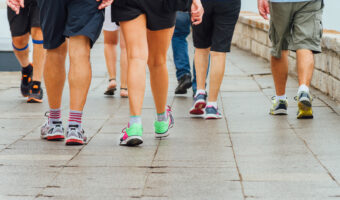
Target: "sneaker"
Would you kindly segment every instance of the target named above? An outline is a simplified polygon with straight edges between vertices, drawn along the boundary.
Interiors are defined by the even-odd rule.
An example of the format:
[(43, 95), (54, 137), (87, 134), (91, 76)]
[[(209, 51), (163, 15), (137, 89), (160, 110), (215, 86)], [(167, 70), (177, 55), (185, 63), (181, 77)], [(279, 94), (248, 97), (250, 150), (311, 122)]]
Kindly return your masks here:
[(218, 108), (216, 108), (213, 106), (207, 106), (205, 109), (205, 119), (220, 119), (222, 118), (222, 114), (218, 111)]
[(42, 98), (43, 100), (43, 92), (42, 88), (38, 88), (38, 85), (33, 85), (31, 91), (30, 89), (29, 96), (27, 102), (30, 103), (41, 103), (43, 102)]
[(187, 89), (188, 89), (192, 86), (191, 75), (189, 74), (184, 74), (180, 79), (178, 82), (178, 85), (176, 89), (175, 90), (175, 94), (185, 94), (187, 93)]
[(270, 109), (270, 114), (273, 115), (287, 115), (288, 101), (286, 100), (277, 100), (275, 96), (273, 96), (272, 99), (272, 105)]
[(207, 94), (205, 93), (199, 93), (201, 94), (197, 94), (194, 98), (194, 102), (193, 106), (190, 110), (190, 115), (193, 117), (202, 117), (204, 114), (204, 110), (206, 106), (206, 102)]
[(298, 109), (297, 118), (300, 119), (311, 119), (313, 118), (312, 103), (312, 99), (311, 94), (303, 91), (297, 94), (296, 100), (298, 101)]
[(31, 88), (32, 78), (33, 73), (29, 73), (31, 74), (22, 74), (21, 83), (20, 87), (22, 96), (27, 97), (29, 96), (29, 92)]
[(80, 130), (78, 125), (69, 125), (67, 133), (66, 144), (67, 145), (82, 145), (86, 142), (87, 138), (85, 135), (85, 134), (84, 130)]
[(53, 121), (51, 127), (47, 121), (42, 127), (41, 130), (41, 138), (44, 139), (51, 141), (57, 141), (64, 140), (65, 136), (64, 135), (64, 129), (61, 121)]
[(120, 138), (120, 145), (123, 146), (137, 146), (143, 143), (142, 135), (143, 131), (142, 125), (140, 124), (135, 124), (130, 127), (129, 125), (128, 127), (123, 129)]
[(169, 105), (166, 111), (168, 119), (167, 121), (157, 121), (157, 119), (154, 123), (155, 132), (155, 136), (156, 138), (160, 138), (167, 137), (169, 134), (169, 129), (173, 127), (174, 123), (174, 119), (172, 115), (171, 107)]

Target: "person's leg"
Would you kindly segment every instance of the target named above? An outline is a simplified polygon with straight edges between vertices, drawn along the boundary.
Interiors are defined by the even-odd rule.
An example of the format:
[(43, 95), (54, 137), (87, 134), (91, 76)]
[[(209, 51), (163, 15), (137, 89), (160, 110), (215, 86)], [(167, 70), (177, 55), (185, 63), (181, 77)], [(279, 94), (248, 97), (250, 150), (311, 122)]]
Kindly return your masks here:
[(125, 40), (127, 52), (128, 64), (128, 75), (127, 83), (129, 91), (130, 118), (128, 127), (122, 131), (122, 134), (120, 140), (120, 145), (129, 146), (136, 146), (143, 143), (142, 135), (143, 131), (141, 119), (141, 114), (145, 91), (146, 71), (146, 67), (148, 56), (147, 32), (146, 27), (146, 14), (142, 14), (133, 20), (121, 22), (121, 29), (123, 33)]
[(281, 53), (281, 57), (279, 58), (277, 58), (273, 56), (271, 58), (271, 68), (274, 82), (275, 86), (276, 96), (284, 96), (286, 93), (286, 86), (288, 75), (288, 53), (290, 53), (286, 50), (283, 50)]
[(224, 52), (219, 52), (211, 51), (211, 62), (212, 68), (210, 71), (210, 76), (214, 78), (210, 78), (210, 84), (209, 91), (208, 102), (217, 102), (218, 95), (223, 79), (225, 70), (226, 62), (226, 53)]
[(27, 67), (30, 64), (29, 59), (29, 50), (28, 46), (29, 40), (29, 33), (26, 34), (21, 36), (18, 36), (12, 37), (12, 42), (14, 50), (14, 52), (20, 64), (23, 68)]
[(87, 98), (87, 94), (90, 86), (92, 75), (91, 76), (90, 53), (90, 41), (88, 37), (84, 36), (74, 36), (69, 38), (69, 47), (70, 67), (68, 79), (70, 88), (70, 109), (76, 111), (82, 111), (84, 107)]
[(42, 44), (43, 40), (43, 36), (41, 28), (35, 27), (34, 26), (31, 30), (31, 35), (33, 42), (33, 62), (34, 70), (33, 77), (33, 81), (37, 81), (41, 82), (44, 69), (45, 50), (44, 49)]
[(206, 89), (206, 76), (209, 63), (209, 60), (210, 48), (200, 49), (202, 48), (196, 48), (195, 51), (195, 65), (197, 84), (197, 91)]
[(172, 48), (175, 66), (176, 66), (176, 76), (178, 81), (178, 85), (175, 91), (175, 94), (183, 94), (187, 93), (187, 89), (191, 87), (192, 83), (191, 84), (191, 79), (190, 64), (188, 50), (188, 44), (186, 39), (190, 32), (190, 18), (189, 13), (183, 12), (177, 12), (175, 30), (172, 39)]
[(106, 66), (109, 74), (109, 85), (107, 90), (104, 94), (110, 95), (114, 95), (114, 91), (116, 87), (116, 69), (117, 53), (118, 35), (119, 31), (107, 31), (103, 30), (104, 36), (104, 53), (106, 62)]
[(41, 83), (42, 79), (44, 64), (45, 54), (46, 52), (43, 47), (43, 36), (42, 31), (40, 27), (32, 27), (31, 30), (31, 35), (33, 43), (33, 67), (34, 65), (33, 72), (33, 80), (30, 91), (29, 97), (27, 102), (32, 103), (41, 103), (43, 98), (43, 91), (41, 87)]
[(67, 42), (64, 42), (62, 45), (54, 49), (48, 49), (46, 52), (44, 72), (43, 71), (45, 85), (48, 98), (48, 101), (50, 109), (60, 109), (61, 107), (61, 103), (63, 90), (66, 76), (65, 67), (65, 62), (67, 51)]
[(127, 75), (128, 67), (127, 54), (125, 40), (121, 30), (120, 32), (119, 30), (120, 34), (120, 71), (120, 81), (121, 85), (120, 86), (121, 89), (120, 93), (121, 97), (128, 97), (127, 82)]
[(141, 114), (145, 91), (146, 67), (148, 56), (147, 32), (146, 29), (146, 15), (141, 15), (131, 21), (121, 22), (121, 28), (123, 32), (125, 39), (127, 52), (128, 62), (128, 83), (129, 93), (130, 115), (133, 116), (140, 116)]
[(159, 114), (165, 112), (166, 108), (168, 89), (168, 72), (166, 64), (167, 56), (167, 51), (169, 47), (171, 41), (171, 37), (173, 33), (173, 27), (168, 29), (164, 29), (159, 31), (148, 31), (148, 39), (149, 55), (148, 64), (150, 71), (151, 86), (153, 94), (157, 112)]

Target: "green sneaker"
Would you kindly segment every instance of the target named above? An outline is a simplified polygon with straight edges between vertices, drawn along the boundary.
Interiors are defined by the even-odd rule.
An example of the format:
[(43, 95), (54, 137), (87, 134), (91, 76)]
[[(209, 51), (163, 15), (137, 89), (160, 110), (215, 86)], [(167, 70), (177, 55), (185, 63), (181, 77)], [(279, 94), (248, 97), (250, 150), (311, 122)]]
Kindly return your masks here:
[(286, 100), (276, 100), (276, 96), (272, 97), (272, 105), (270, 110), (270, 114), (273, 115), (287, 115), (288, 101)]
[(120, 145), (123, 146), (137, 146), (143, 143), (142, 135), (143, 131), (142, 125), (140, 124), (133, 124), (133, 125), (123, 129), (122, 132), (120, 139)]
[(157, 119), (154, 123), (155, 132), (155, 136), (156, 138), (160, 138), (167, 137), (169, 134), (169, 129), (173, 127), (174, 123), (174, 120), (172, 114), (171, 108), (168, 105), (166, 112), (167, 112), (168, 120), (166, 121), (157, 121)]

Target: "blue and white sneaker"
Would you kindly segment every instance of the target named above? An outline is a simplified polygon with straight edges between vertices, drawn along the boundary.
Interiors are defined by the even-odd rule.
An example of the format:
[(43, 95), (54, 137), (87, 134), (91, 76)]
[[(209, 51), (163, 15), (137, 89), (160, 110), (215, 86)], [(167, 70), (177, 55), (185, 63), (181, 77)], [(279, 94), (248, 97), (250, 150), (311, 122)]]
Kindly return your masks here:
[(207, 106), (205, 109), (205, 119), (220, 119), (222, 118), (222, 114), (218, 111), (218, 108), (216, 108), (213, 106)]
[(194, 103), (191, 109), (190, 108), (190, 113), (191, 117), (203, 117), (205, 112), (204, 111), (205, 108), (207, 103), (206, 104), (207, 94), (205, 93), (200, 93), (196, 95), (195, 95), (194, 99)]

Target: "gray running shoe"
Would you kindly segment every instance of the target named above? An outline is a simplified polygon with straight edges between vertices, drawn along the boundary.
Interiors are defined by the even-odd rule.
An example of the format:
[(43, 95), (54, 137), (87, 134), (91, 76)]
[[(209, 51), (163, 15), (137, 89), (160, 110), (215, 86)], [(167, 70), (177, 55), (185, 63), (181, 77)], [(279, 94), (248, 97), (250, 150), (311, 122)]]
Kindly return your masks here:
[(64, 140), (65, 136), (64, 135), (64, 129), (61, 121), (58, 121), (52, 122), (52, 125), (49, 125), (48, 121), (42, 126), (41, 131), (41, 138), (44, 139), (51, 141), (55, 141)]
[(272, 99), (272, 105), (270, 109), (270, 114), (273, 115), (287, 115), (288, 103), (288, 101), (286, 100), (277, 100), (275, 96), (273, 96)]
[(79, 125), (69, 125), (68, 131), (67, 132), (66, 145), (83, 145), (87, 140), (87, 136), (86, 138), (84, 130), (80, 130), (78, 126)]

